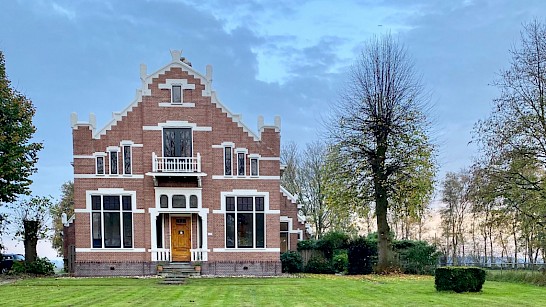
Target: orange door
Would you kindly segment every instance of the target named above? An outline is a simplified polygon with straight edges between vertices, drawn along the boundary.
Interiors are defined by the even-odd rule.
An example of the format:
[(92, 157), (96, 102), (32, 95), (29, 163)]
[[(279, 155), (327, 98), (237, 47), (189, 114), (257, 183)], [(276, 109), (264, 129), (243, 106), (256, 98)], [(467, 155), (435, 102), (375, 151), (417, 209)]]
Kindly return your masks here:
[(191, 261), (191, 256), (190, 252), (191, 244), (191, 227), (190, 223), (191, 219), (188, 217), (171, 217), (171, 245), (172, 261), (177, 262), (187, 262)]

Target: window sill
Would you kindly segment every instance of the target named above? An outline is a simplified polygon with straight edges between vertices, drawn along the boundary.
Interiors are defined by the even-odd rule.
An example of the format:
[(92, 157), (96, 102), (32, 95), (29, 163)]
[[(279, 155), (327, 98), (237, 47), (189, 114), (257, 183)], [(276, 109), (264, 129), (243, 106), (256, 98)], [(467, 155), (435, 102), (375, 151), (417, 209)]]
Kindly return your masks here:
[(215, 248), (214, 247), (213, 252), (240, 252), (244, 253), (249, 252), (274, 252), (278, 253), (280, 252), (280, 248)]
[(195, 103), (187, 103), (189, 102), (180, 103), (162, 102), (160, 102), (159, 105), (161, 107), (195, 107)]
[(145, 252), (145, 248), (76, 248), (76, 252), (96, 252), (100, 253), (107, 252), (123, 252), (132, 253), (130, 252), (138, 253)]

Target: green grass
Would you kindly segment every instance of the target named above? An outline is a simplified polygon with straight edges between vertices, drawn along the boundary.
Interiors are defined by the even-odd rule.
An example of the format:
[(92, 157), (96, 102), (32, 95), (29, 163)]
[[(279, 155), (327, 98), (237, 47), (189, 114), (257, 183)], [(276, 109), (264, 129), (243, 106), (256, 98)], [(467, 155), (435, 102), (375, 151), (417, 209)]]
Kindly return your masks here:
[(3, 306), (18, 306), (22, 305), (43, 306), (94, 306), (98, 305), (109, 306), (261, 306), (464, 306), (544, 306), (546, 302), (546, 288), (531, 285), (486, 281), (482, 292), (457, 294), (450, 292), (437, 292), (434, 288), (434, 278), (429, 276), (393, 276), (389, 277), (375, 276), (352, 276), (346, 277), (327, 275), (309, 275), (302, 278), (212, 278), (190, 279), (187, 284), (172, 286), (158, 284), (159, 279), (103, 278), (47, 278), (22, 280), (0, 286), (0, 301)]
[(546, 286), (546, 274), (538, 270), (487, 270), (486, 280), (507, 282), (520, 283), (524, 283), (542, 286)]

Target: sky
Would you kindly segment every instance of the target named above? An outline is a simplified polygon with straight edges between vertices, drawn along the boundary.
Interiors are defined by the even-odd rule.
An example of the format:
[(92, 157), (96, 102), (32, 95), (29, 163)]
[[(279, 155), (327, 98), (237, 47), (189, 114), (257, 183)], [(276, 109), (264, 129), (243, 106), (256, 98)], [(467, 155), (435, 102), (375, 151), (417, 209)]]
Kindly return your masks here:
[[(194, 68), (204, 73), (207, 63), (213, 66), (213, 87), (221, 101), (235, 113), (240, 113), (248, 127), (256, 129), (258, 115), (263, 115), (267, 124), (278, 114), (282, 119), (282, 143), (295, 142), (302, 148), (308, 143), (323, 138), (328, 128), (324, 121), (346, 86), (348, 69), (356, 60), (365, 44), (375, 35), (390, 33), (405, 45), (426, 90), (432, 106), (429, 115), (433, 123), (434, 141), (438, 145), (439, 181), (447, 171), (457, 171), (471, 164), (478, 151), (471, 141), (474, 123), (490, 114), (493, 100), (500, 92), (491, 84), (510, 63), (510, 48), (517, 45), (523, 23), (536, 19), (545, 21), (546, 0), (427, 0), (405, 1), (386, 0), (350, 1), (252, 1), (248, 0), (216, 1), (152, 0), (148, 1), (16, 0), (0, 0), (0, 50), (4, 53), (7, 73), (13, 87), (32, 100), (37, 111), (33, 121), (37, 129), (35, 139), (44, 143), (44, 149), (39, 153), (38, 172), (33, 177), (32, 191), (34, 195), (50, 195), (59, 199), (61, 184), (72, 179), (72, 143), (70, 114), (75, 111), (81, 120), (87, 120), (89, 113), (96, 113), (99, 130), (111, 119), (112, 112), (121, 111), (133, 100), (136, 89), (140, 86), (139, 65), (145, 63), (151, 73), (171, 61), (169, 50), (181, 49)], [(9, 250), (23, 252), (22, 243), (15, 243), (6, 234), (2, 239)], [(53, 255), (46, 241), (39, 248), (39, 255)]]

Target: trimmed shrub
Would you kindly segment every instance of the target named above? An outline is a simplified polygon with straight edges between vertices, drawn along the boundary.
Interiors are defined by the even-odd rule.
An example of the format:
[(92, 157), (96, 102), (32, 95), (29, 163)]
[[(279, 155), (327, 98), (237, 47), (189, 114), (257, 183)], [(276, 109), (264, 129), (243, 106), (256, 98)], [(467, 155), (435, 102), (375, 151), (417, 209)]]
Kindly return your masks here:
[(306, 265), (304, 270), (306, 273), (323, 274), (333, 274), (334, 270), (330, 264), (327, 260), (321, 257), (317, 257), (315, 256), (311, 258), (310, 258)]
[(372, 273), (374, 263), (377, 258), (377, 246), (376, 242), (367, 239), (363, 237), (358, 238), (353, 240), (349, 243), (348, 250), (348, 274), (368, 274)]
[(335, 272), (340, 273), (347, 272), (348, 270), (348, 256), (347, 251), (343, 250), (342, 250), (333, 257), (332, 262), (332, 266), (335, 271)]
[(282, 254), (281, 254), (280, 258), (282, 265), (282, 272), (285, 273), (297, 273), (302, 272), (303, 268), (303, 261), (301, 256), (298, 252), (292, 251), (288, 251)]
[(486, 273), (484, 269), (473, 267), (442, 267), (435, 270), (435, 286), (437, 291), (448, 291), (452, 290), (458, 293), (463, 292), (480, 292), (485, 281)]
[(11, 271), (12, 274), (21, 274), (23, 273), (41, 275), (54, 275), (54, 264), (46, 258), (41, 258), (37, 257), (35, 261), (30, 263), (26, 262), (14, 262)]

